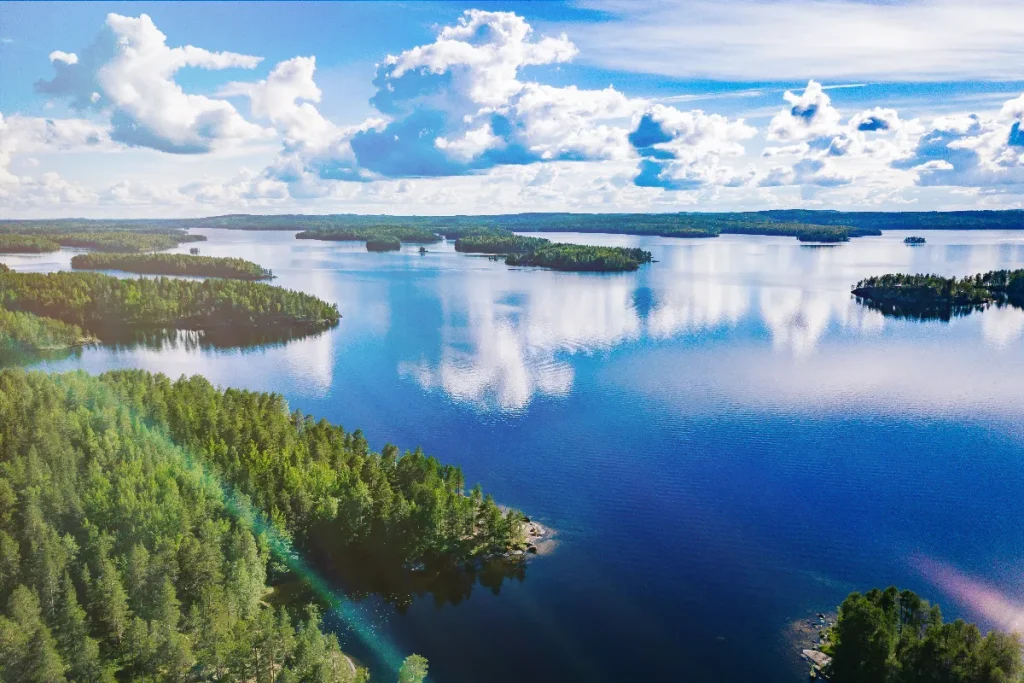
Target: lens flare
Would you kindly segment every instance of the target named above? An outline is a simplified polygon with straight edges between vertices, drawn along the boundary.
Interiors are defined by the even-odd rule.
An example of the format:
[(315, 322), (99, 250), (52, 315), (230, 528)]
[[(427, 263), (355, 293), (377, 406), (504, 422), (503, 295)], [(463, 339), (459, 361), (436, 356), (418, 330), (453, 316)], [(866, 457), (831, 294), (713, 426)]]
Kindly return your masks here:
[(156, 443), (161, 444), (174, 454), (183, 470), (193, 475), (210, 494), (224, 504), (227, 511), (245, 528), (266, 539), (272, 552), (329, 607), (331, 612), (360, 642), (374, 657), (394, 674), (398, 672), (404, 659), (397, 648), (382, 634), (377, 633), (373, 625), (362, 615), (354, 602), (337, 590), (299, 554), (285, 534), (267, 519), (265, 514), (252, 506), (248, 496), (235, 491), (233, 487), (203, 465), (202, 461), (177, 444), (160, 428), (119, 399), (109, 387), (97, 381), (94, 387), (103, 394), (102, 398), (123, 408), (141, 428), (140, 432), (145, 434)]
[(913, 564), (924, 577), (962, 606), (983, 617), (1001, 629), (1019, 633), (1024, 629), (1024, 605), (1015, 601), (999, 590), (967, 575), (950, 565), (922, 556), (918, 556), (913, 559)]

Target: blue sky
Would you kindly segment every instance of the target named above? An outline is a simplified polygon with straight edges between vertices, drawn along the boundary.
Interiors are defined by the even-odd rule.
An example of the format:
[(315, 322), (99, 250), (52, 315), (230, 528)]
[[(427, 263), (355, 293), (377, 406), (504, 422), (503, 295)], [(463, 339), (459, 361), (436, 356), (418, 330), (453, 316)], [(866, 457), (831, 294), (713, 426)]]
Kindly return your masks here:
[(1017, 132), (1024, 113), (1024, 7), (1012, 0), (880, 2), (821, 0), (586, 0), (580, 2), (146, 3), (0, 3), (0, 215), (5, 217), (191, 215), (237, 212), (485, 213), (536, 210), (605, 211), (731, 210), (788, 207), (856, 209), (930, 209), (1019, 207), (1024, 199), (1024, 134)]

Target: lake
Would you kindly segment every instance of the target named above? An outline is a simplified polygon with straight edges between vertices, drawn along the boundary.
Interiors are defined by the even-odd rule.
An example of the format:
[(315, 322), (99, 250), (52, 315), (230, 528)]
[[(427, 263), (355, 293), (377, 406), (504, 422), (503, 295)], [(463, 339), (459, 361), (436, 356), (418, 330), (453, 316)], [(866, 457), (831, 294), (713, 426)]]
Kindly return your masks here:
[[(933, 582), (936, 565), (991, 587), (1013, 604), (1024, 603), (1024, 311), (1004, 306), (941, 323), (886, 318), (855, 302), (848, 291), (860, 277), (898, 271), (959, 275), (1024, 266), (1024, 232), (923, 232), (928, 244), (909, 248), (898, 231), (829, 248), (802, 245), (792, 238), (725, 236), (710, 240), (546, 233), (551, 240), (643, 247), (658, 261), (628, 274), (579, 274), (508, 268), (501, 262), (455, 253), (451, 242), (383, 254), (366, 253), (361, 244), (293, 240), (294, 233), (207, 231), (201, 254), (247, 258), (274, 270), (277, 284), (336, 302), (344, 316), (339, 327), (318, 336), (264, 348), (220, 350), (168, 343), (161, 348), (90, 348), (77, 357), (37, 365), (48, 370), (139, 368), (175, 375), (200, 373), (220, 385), (283, 393), (294, 408), (364, 431), (373, 446), (417, 447), (464, 468), (467, 479), (557, 531), (557, 548), (529, 563), (524, 579), (476, 587), (457, 604), (425, 594), (402, 612), (375, 598), (359, 602), (359, 611), (384, 643), (429, 657), (432, 681), (455, 683), (530, 681), (663, 681), (763, 683), (803, 680), (784, 633), (788, 622), (836, 605), (851, 590), (899, 583), (943, 604), (944, 613), (994, 625), (964, 591), (949, 593), (950, 582)], [(18, 271), (69, 268), (70, 251), (2, 259)], [(372, 650), (340, 628), (344, 645), (386, 681)]]

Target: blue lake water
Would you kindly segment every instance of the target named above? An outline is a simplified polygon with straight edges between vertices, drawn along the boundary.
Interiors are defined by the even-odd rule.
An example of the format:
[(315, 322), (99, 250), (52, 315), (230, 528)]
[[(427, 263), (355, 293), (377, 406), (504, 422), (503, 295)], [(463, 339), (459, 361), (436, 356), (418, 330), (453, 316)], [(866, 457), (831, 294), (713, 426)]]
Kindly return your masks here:
[[(457, 606), (422, 596), (404, 613), (370, 599), (361, 608), (382, 640), (429, 657), (433, 681), (671, 681), (768, 683), (801, 680), (784, 628), (792, 620), (837, 604), (848, 591), (898, 582), (942, 603), (946, 613), (996, 625), (967, 598), (931, 581), (922, 564), (935, 561), (1000, 592), (1009, 602), (1024, 603), (1024, 310), (999, 307), (944, 323), (891, 319), (855, 303), (848, 290), (862, 276), (898, 271), (957, 275), (1024, 266), (1024, 232), (925, 232), (926, 246), (906, 247), (899, 231), (823, 249), (805, 246), (790, 238), (727, 236), (705, 240), (569, 234), (545, 236), (555, 240), (644, 247), (659, 261), (631, 274), (577, 274), (509, 268), (502, 263), (455, 253), (450, 243), (386, 254), (368, 254), (360, 244), (296, 241), (290, 232), (203, 231), (210, 241), (198, 244), (204, 255), (245, 257), (273, 269), (278, 283), (337, 303), (344, 316), (338, 328), (315, 337), (255, 350), (205, 350), (182, 344), (156, 349), (87, 349), (81, 356), (38, 366), (53, 370), (137, 367), (174, 375), (199, 373), (222, 385), (283, 393), (294, 408), (364, 431), (376, 448), (388, 441), (424, 450), (463, 467), (468, 479), (558, 531), (555, 551), (530, 562), (523, 581), (504, 581), (498, 595), (480, 584)], [(2, 260), (18, 270), (69, 268), (70, 251)], [(373, 653), (346, 636), (347, 646), (373, 666)]]

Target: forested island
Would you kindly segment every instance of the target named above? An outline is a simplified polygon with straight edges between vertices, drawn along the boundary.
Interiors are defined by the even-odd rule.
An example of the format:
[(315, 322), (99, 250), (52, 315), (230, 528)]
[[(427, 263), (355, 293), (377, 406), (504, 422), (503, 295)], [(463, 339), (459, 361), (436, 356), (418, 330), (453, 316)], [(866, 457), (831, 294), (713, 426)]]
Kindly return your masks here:
[(796, 235), (799, 242), (832, 243), (848, 242), (850, 239), (849, 231), (845, 228), (827, 227), (813, 227), (801, 231)]
[(0, 233), (0, 253), (42, 253), (51, 252), (59, 250), (61, 245), (54, 240), (43, 237), (29, 235), (11, 234), (6, 234)]
[(921, 245), (926, 243), (926, 238), (918, 236), (909, 236), (904, 239), (904, 244), (911, 245)]
[(501, 230), (489, 230), (485, 231), (476, 231), (456, 239), (454, 247), (457, 252), (506, 255), (527, 253), (550, 243), (549, 239), (516, 235), (512, 232)]
[(606, 247), (559, 243), (551, 243), (548, 239), (526, 236), (520, 236), (505, 230), (486, 230), (474, 232), (455, 240), (455, 249), (460, 252), (504, 255), (506, 264), (512, 266), (535, 266), (566, 271), (593, 272), (615, 272), (636, 270), (639, 266), (652, 260), (650, 252), (638, 248)]
[(261, 283), (241, 280), (215, 279), (200, 281), (166, 278), (121, 279), (103, 274), (87, 272), (19, 273), (0, 270), (0, 305), (11, 311), (25, 312), (78, 326), (104, 340), (119, 338), (120, 334), (137, 330), (170, 329), (224, 331), (232, 333), (258, 332), (267, 334), (299, 332), (304, 333), (315, 332), (337, 324), (340, 316), (336, 305), (327, 303), (314, 296)]
[(611, 247), (602, 247), (583, 245), (554, 243), (523, 253), (514, 253), (507, 256), (506, 264), (514, 266), (536, 266), (565, 271), (596, 272), (636, 271), (642, 264), (651, 262), (652, 256), (650, 252), (637, 248)]
[(826, 657), (812, 656), (822, 663), (812, 667), (812, 677), (821, 676), (835, 683), (1017, 683), (1024, 675), (1019, 636), (996, 631), (983, 635), (977, 626), (962, 621), (944, 622), (939, 605), (932, 605), (911, 591), (890, 587), (884, 590), (873, 589), (864, 594), (854, 592), (847, 597), (840, 607), (835, 625), (823, 632), (819, 650)]
[(396, 237), (383, 236), (369, 239), (366, 242), (366, 247), (368, 251), (375, 252), (380, 252), (397, 251), (401, 249), (401, 241)]
[(867, 278), (858, 282), (852, 291), (858, 300), (886, 314), (919, 318), (938, 318), (948, 320), (951, 316), (964, 314), (990, 303), (1004, 303), (1024, 307), (1024, 269), (1011, 271), (1007, 270), (995, 271), (961, 278), (930, 275), (889, 274)]
[[(366, 681), (367, 675), (342, 653), (336, 637), (320, 629), (320, 603), (295, 602), (274, 587), (310, 577), (306, 558), (325, 552), (353, 552), (398, 560), (464, 562), (521, 544), (521, 513), (503, 513), (478, 487), (466, 496), (461, 471), (416, 451), (401, 454), (393, 445), (372, 453), (363, 435), (290, 410), (281, 395), (217, 389), (200, 376), (176, 381), (142, 371), (117, 371), (94, 377), (82, 372), (59, 375), (5, 369), (0, 376), (0, 568), (0, 681), (226, 680), (247, 681)], [(420, 683), (426, 674), (425, 659), (410, 656), (399, 673), (401, 683)], [(327, 538), (332, 548), (317, 548)]]
[(270, 279), (274, 276), (271, 271), (263, 268), (257, 264), (240, 258), (231, 258), (178, 254), (138, 254), (89, 253), (76, 255), (71, 259), (71, 264), (74, 269), (87, 270), (116, 270), (143, 274), (174, 275), (227, 278), (247, 280), (259, 280)]

